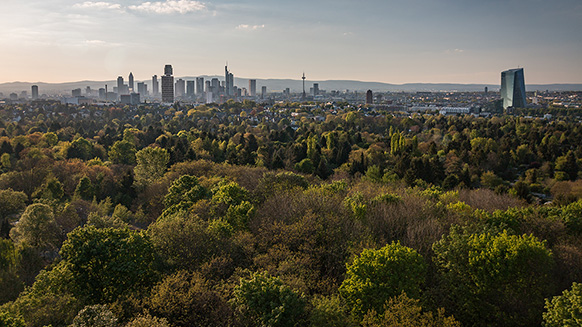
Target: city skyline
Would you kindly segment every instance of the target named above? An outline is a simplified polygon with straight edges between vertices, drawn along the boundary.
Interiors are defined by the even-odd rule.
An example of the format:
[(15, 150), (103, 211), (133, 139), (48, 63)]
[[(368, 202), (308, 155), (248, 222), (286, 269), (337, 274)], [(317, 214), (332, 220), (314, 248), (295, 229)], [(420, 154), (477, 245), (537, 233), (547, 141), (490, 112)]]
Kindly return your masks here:
[(302, 71), (308, 71), (310, 80), (339, 80), (343, 79), (401, 84), (408, 83), (474, 83), (499, 84), (499, 72), (514, 67), (528, 67), (528, 84), (582, 83), (582, 62), (578, 59), (582, 49), (582, 37), (578, 32), (582, 27), (582, 4), (576, 0), (539, 1), (517, 0), (473, 3), (459, 0), (369, 1), (355, 3), (346, 0), (313, 2), (302, 1), (290, 2), (251, 0), (234, 3), (223, 1), (163, 0), (159, 1), (121, 0), (88, 1), (78, 0), (58, 0), (32, 1), (4, 0), (0, 5), (6, 27), (0, 32), (0, 62), (4, 63), (0, 83), (19, 81), (57, 83), (81, 80), (106, 80), (123, 72), (133, 72), (137, 80), (144, 80), (159, 72), (159, 68), (170, 61), (177, 68), (176, 76), (216, 75), (226, 60), (236, 75), (251, 78), (299, 78)]

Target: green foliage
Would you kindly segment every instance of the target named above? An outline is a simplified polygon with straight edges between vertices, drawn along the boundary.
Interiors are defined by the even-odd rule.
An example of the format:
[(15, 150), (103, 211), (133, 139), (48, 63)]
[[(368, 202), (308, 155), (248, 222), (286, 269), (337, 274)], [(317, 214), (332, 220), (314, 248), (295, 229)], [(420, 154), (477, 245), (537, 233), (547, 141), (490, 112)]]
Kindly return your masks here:
[(108, 154), (110, 161), (117, 164), (133, 165), (136, 161), (136, 152), (135, 145), (130, 142), (125, 140), (121, 140), (114, 143), (111, 147)]
[(90, 305), (92, 306), (87, 306), (81, 310), (73, 320), (71, 327), (114, 327), (118, 326), (117, 319), (108, 307), (107, 305)]
[(21, 317), (17, 315), (11, 314), (8, 312), (0, 310), (0, 326), (3, 327), (25, 327), (26, 325), (22, 317)]
[(389, 204), (396, 204), (402, 202), (402, 197), (396, 194), (388, 193), (384, 193), (374, 197), (371, 201), (371, 203), (376, 204), (382, 203)]
[(274, 327), (301, 326), (306, 323), (306, 302), (302, 295), (298, 294), (281, 282), (279, 278), (270, 276), (265, 273), (255, 273), (248, 279), (241, 279), (240, 284), (235, 288), (234, 292), (235, 302), (237, 307), (255, 326)]
[(86, 176), (85, 176), (80, 179), (78, 184), (75, 190), (75, 196), (79, 198), (87, 201), (91, 201), (92, 200), (95, 193), (94, 192), (94, 188), (92, 184), (90, 179)]
[(578, 201), (570, 204), (562, 208), (562, 214), (561, 216), (565, 224), (569, 229), (575, 233), (582, 233), (582, 200)]
[(313, 163), (311, 159), (307, 158), (306, 158), (295, 164), (295, 170), (302, 173), (307, 174), (311, 174), (314, 172), (315, 168)]
[(235, 182), (223, 181), (212, 190), (212, 194), (211, 202), (217, 205), (225, 205), (227, 206), (238, 205), (245, 201), (249, 199), (249, 195), (247, 190)]
[(140, 315), (129, 322), (124, 326), (126, 327), (171, 327), (171, 326), (165, 318), (160, 318), (147, 314), (145, 315)]
[(420, 304), (420, 300), (409, 298), (404, 292), (400, 295), (389, 299), (384, 306), (383, 313), (379, 314), (372, 310), (366, 314), (362, 322), (362, 327), (459, 327), (462, 325), (452, 317), (446, 317), (443, 309), (438, 309), (436, 316), (431, 312), (423, 312), (422, 308)]
[(548, 327), (577, 326), (582, 326), (582, 284), (574, 282), (570, 290), (563, 290), (562, 295), (554, 296), (551, 300), (547, 299), (545, 301), (545, 308), (546, 310), (543, 314), (543, 326)]
[(170, 156), (166, 149), (161, 148), (147, 147), (135, 153), (137, 164), (134, 169), (135, 182), (138, 187), (145, 187), (155, 182), (163, 177), (170, 159)]
[(54, 218), (53, 210), (50, 206), (40, 203), (36, 203), (27, 207), (25, 211), (22, 215), (16, 227), (11, 230), (11, 238), (20, 243), (27, 243), (34, 247), (46, 247), (50, 248), (55, 247), (58, 243), (59, 229)]
[(172, 183), (164, 199), (164, 203), (167, 209), (173, 206), (178, 206), (181, 208), (187, 209), (188, 208), (198, 201), (207, 197), (208, 195), (208, 191), (200, 185), (196, 177), (188, 175), (183, 175)]
[(112, 302), (120, 296), (134, 290), (151, 285), (156, 279), (156, 260), (151, 242), (148, 237), (141, 232), (108, 228), (100, 229), (91, 226), (83, 228), (78, 228), (71, 232), (61, 249), (60, 254), (65, 262), (69, 264), (72, 275), (72, 282), (74, 286), (74, 294), (86, 299), (90, 303)]
[(168, 276), (152, 289), (150, 298), (145, 302), (147, 307), (151, 313), (158, 317), (165, 318), (171, 324), (175, 326), (194, 327), (198, 326), (202, 327), (225, 326), (233, 319), (232, 312), (228, 305), (216, 291), (214, 291), (206, 280), (198, 274), (180, 271), (172, 275)]
[(341, 297), (335, 295), (330, 297), (318, 296), (313, 297), (311, 303), (313, 307), (310, 314), (310, 326), (317, 327), (355, 327), (357, 325), (349, 314), (344, 303), (343, 302)]
[(426, 264), (422, 256), (412, 249), (393, 242), (378, 250), (366, 249), (347, 267), (346, 277), (339, 290), (341, 294), (357, 317), (362, 317), (370, 310), (381, 311), (384, 304), (389, 298), (399, 295), (403, 291), (415, 297), (420, 296), (421, 288), (425, 281), (426, 269)]
[(242, 201), (239, 205), (231, 205), (227, 210), (225, 217), (228, 222), (234, 229), (239, 230), (243, 230), (248, 228), (248, 223), (255, 213), (255, 208), (250, 202), (246, 201)]
[(435, 255), (434, 260), (439, 270), (444, 289), (442, 294), (445, 305), (463, 324), (476, 325), (484, 325), (488, 321), (496, 321), (499, 325), (530, 326), (539, 323), (544, 296), (548, 293), (553, 262), (552, 253), (546, 248), (545, 243), (530, 235), (511, 235), (506, 231), (499, 233), (487, 232), (473, 234), (455, 227), (440, 241), (432, 245)]
[(358, 220), (362, 220), (365, 219), (367, 213), (368, 207), (367, 200), (366, 202), (363, 195), (361, 192), (357, 192), (349, 196), (344, 199), (344, 206), (349, 209), (352, 213), (354, 218)]

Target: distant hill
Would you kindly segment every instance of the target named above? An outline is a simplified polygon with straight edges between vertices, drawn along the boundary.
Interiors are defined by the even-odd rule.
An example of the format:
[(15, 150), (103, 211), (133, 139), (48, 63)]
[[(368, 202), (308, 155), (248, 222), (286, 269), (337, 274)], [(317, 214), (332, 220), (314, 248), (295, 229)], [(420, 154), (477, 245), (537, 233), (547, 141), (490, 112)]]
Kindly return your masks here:
[[(393, 84), (377, 82), (368, 82), (349, 80), (328, 80), (322, 81), (306, 80), (305, 85), (307, 93), (314, 83), (319, 83), (319, 89), (328, 91), (335, 90), (344, 91), (346, 90), (364, 92), (369, 89), (375, 92), (394, 92), (403, 91), (407, 92), (424, 91), (440, 92), (445, 91), (465, 91), (470, 92), (483, 91), (486, 86), (491, 91), (499, 91), (499, 85), (487, 84), (461, 84), (439, 83), (421, 83)], [(39, 83), (22, 82), (0, 83), (0, 90), (6, 98), (9, 93), (26, 91), (30, 94), (32, 85), (39, 85), (39, 94), (47, 94), (51, 95), (60, 94), (69, 95), (73, 89), (79, 88), (84, 89), (88, 86), (95, 90), (108, 85), (109, 91), (113, 91), (113, 87), (117, 85), (115, 80), (108, 81), (83, 81), (63, 83)], [(288, 88), (294, 93), (302, 91), (302, 81), (290, 79), (257, 79), (257, 92), (261, 92), (261, 86), (267, 86), (268, 92), (281, 91)], [(526, 84), (527, 91), (582, 91), (582, 84)], [(235, 86), (248, 88), (248, 78), (241, 78), (235, 77)], [(222, 81), (224, 76), (202, 76), (206, 80), (217, 78)], [(175, 79), (181, 78), (185, 80), (195, 80), (195, 77), (176, 77)], [(148, 89), (151, 89), (151, 80), (147, 80)]]

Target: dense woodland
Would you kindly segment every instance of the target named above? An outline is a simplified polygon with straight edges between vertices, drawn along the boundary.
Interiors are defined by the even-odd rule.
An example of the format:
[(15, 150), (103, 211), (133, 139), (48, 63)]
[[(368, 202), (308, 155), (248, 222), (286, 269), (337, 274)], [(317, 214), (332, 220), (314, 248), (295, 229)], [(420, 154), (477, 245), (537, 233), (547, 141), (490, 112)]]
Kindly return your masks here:
[(475, 117), (389, 113), (341, 104), (277, 104), (267, 108), (248, 101), (239, 104), (231, 101), (221, 105), (158, 107), (82, 107), (43, 102), (0, 107), (0, 326), (495, 326), (560, 326), (581, 324), (582, 280), (582, 128), (579, 112), (554, 107), (552, 120), (514, 116)]

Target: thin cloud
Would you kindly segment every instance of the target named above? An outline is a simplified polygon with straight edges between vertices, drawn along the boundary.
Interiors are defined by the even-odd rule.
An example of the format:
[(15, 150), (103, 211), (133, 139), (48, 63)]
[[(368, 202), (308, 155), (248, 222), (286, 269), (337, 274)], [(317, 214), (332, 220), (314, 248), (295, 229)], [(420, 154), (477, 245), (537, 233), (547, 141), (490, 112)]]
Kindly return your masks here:
[(87, 2), (79, 3), (75, 4), (73, 7), (77, 8), (88, 9), (121, 9), (121, 5), (119, 4), (107, 2), (97, 2), (85, 1)]
[(265, 28), (265, 26), (264, 24), (260, 25), (255, 25), (241, 24), (236, 27), (237, 30), (245, 30), (250, 31), (257, 30)]
[(145, 2), (139, 5), (132, 5), (127, 7), (131, 10), (139, 11), (148, 13), (161, 14), (184, 14), (194, 12), (202, 11), (206, 9), (206, 5), (200, 1), (184, 0), (168, 0), (161, 2)]
[(459, 54), (465, 52), (465, 50), (461, 49), (448, 49), (444, 52), (447, 54)]

